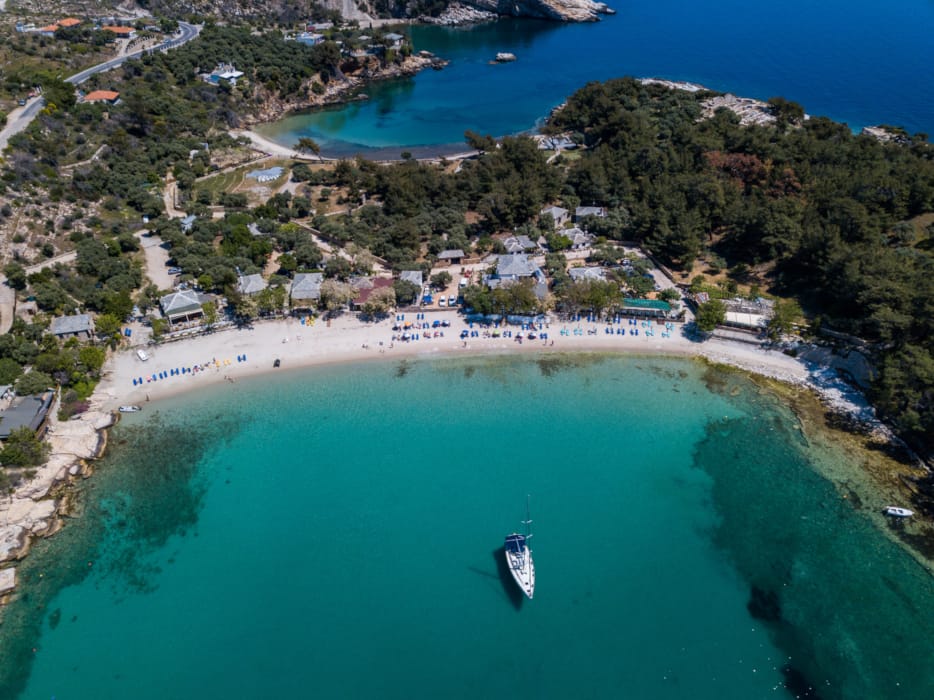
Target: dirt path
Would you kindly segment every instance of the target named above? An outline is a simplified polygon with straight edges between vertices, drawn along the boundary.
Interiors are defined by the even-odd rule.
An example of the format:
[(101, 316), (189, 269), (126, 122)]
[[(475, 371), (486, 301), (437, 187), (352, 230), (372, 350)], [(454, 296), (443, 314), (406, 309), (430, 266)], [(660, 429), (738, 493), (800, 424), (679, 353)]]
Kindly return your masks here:
[(72, 251), (54, 257), (24, 268), (27, 275), (30, 275), (39, 272), (44, 269), (52, 267), (59, 263), (65, 264), (76, 260), (77, 255), (77, 251)]
[(4, 334), (10, 331), (15, 313), (15, 291), (6, 284), (6, 279), (5, 275), (0, 274), (0, 334)]
[(183, 218), (186, 213), (175, 208), (175, 203), (177, 200), (177, 184), (173, 174), (169, 172), (166, 177), (166, 183), (163, 192), (163, 200), (166, 211), (169, 218)]

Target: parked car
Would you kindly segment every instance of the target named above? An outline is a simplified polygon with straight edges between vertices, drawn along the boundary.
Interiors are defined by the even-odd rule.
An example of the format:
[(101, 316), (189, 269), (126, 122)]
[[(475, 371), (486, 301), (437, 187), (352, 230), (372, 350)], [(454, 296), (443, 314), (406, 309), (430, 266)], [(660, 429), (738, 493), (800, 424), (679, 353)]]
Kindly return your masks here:
[(138, 357), (141, 361), (148, 361), (148, 359), (150, 359), (148, 354), (142, 349), (137, 349), (136, 353)]
[(444, 297), (440, 297), (438, 302), (438, 306), (441, 307), (445, 307), (446, 305), (446, 300)]
[(182, 270), (178, 267), (169, 267), (168, 270), (168, 274), (172, 275), (176, 275), (181, 274)]
[(452, 307), (456, 305), (457, 301), (457, 297), (455, 295), (451, 295), (448, 299), (448, 306)]

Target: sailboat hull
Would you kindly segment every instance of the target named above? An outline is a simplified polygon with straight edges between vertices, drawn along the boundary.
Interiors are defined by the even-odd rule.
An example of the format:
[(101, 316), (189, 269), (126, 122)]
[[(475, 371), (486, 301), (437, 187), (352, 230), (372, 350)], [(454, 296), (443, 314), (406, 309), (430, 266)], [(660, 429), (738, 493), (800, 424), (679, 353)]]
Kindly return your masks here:
[(522, 535), (514, 534), (506, 538), (505, 555), (508, 567), (513, 578), (520, 589), (530, 599), (534, 597), (535, 577), (535, 569), (531, 550), (526, 546), (525, 539)]

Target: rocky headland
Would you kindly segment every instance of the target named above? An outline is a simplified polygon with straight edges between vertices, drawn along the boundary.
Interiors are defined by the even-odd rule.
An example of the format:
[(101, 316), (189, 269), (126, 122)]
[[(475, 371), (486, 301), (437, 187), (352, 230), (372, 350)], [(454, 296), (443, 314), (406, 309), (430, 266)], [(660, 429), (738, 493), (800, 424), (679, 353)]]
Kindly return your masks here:
[[(106, 438), (105, 429), (113, 423), (113, 413), (93, 409), (73, 420), (61, 422), (52, 417), (48, 437), (51, 453), (46, 463), (0, 502), (0, 563), (21, 559), (28, 553), (32, 538), (49, 536), (60, 530), (64, 499), (60, 486), (89, 474), (88, 460), (96, 459), (102, 453)], [(15, 586), (16, 576), (14, 567), (8, 566), (0, 570), (0, 603), (4, 602)]]
[[(463, 8), (468, 8), (495, 16), (526, 17), (569, 22), (598, 21), (599, 15), (615, 13), (605, 3), (589, 0), (457, 0), (446, 2), (441, 14), (432, 21), (420, 16), (419, 21), (450, 25), (484, 21), (488, 18), (471, 17)], [(152, 12), (173, 15), (193, 13), (214, 16), (223, 20), (274, 18), (280, 21), (287, 17), (294, 19), (297, 6), (287, 0), (150, 0), (146, 7)], [(393, 20), (412, 20), (425, 10), (425, 4), (408, 0), (399, 0), (388, 7), (377, 7), (373, 0), (354, 2), (347, 0), (320, 0), (319, 4), (342, 15), (346, 20), (358, 20), (362, 26), (392, 23)]]
[(459, 3), (451, 3), (438, 17), (423, 16), (419, 18), (419, 22), (443, 26), (454, 26), (486, 22), (495, 20), (499, 16), (494, 12), (479, 9)]
[[(309, 89), (305, 95), (298, 94), (285, 100), (259, 88), (254, 100), (257, 108), (248, 114), (241, 115), (240, 126), (246, 127), (277, 120), (292, 112), (346, 101), (351, 93), (360, 88), (370, 81), (391, 79), (411, 76), (427, 68), (439, 69), (448, 64), (445, 60), (424, 51), (407, 57), (402, 62), (384, 65), (375, 57), (355, 58), (344, 62), (341, 66), (341, 76), (329, 81), (319, 95)], [(365, 99), (364, 95), (357, 99)]]
[(590, 0), (465, 0), (464, 3), (480, 10), (505, 16), (524, 17), (575, 22), (598, 21), (601, 14), (614, 14), (613, 10), (604, 3)]

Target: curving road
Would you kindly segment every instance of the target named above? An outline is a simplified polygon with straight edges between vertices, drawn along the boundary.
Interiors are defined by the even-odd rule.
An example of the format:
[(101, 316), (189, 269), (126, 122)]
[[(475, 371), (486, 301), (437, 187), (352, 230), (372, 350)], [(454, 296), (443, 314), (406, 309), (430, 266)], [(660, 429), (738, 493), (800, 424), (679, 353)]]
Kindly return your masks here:
[[(107, 61), (84, 70), (66, 79), (66, 82), (77, 85), (85, 81), (92, 75), (110, 70), (129, 60), (151, 51), (165, 50), (179, 46), (197, 37), (203, 27), (179, 21), (179, 32), (155, 47), (139, 50)], [(8, 116), (7, 124), (0, 132), (0, 151), (6, 149), (10, 138), (27, 127), (43, 107), (45, 102), (41, 96), (32, 100), (24, 107), (13, 110)], [(0, 273), (0, 335), (8, 332), (12, 324), (15, 311), (15, 291), (6, 284), (6, 277)], [(42, 264), (38, 268), (49, 263), (60, 262), (75, 254), (69, 253)], [(0, 0), (0, 10), (4, 9), (6, 0)]]
[[(142, 49), (109, 60), (86, 69), (65, 79), (68, 83), (79, 85), (93, 75), (110, 70), (121, 65), (125, 62), (148, 52), (165, 50), (179, 46), (197, 37), (203, 27), (179, 21), (179, 30), (176, 34), (154, 47)], [(0, 132), (0, 151), (5, 149), (10, 138), (27, 127), (43, 107), (45, 102), (41, 96), (31, 100), (25, 107), (12, 111), (8, 117), (7, 124)]]

